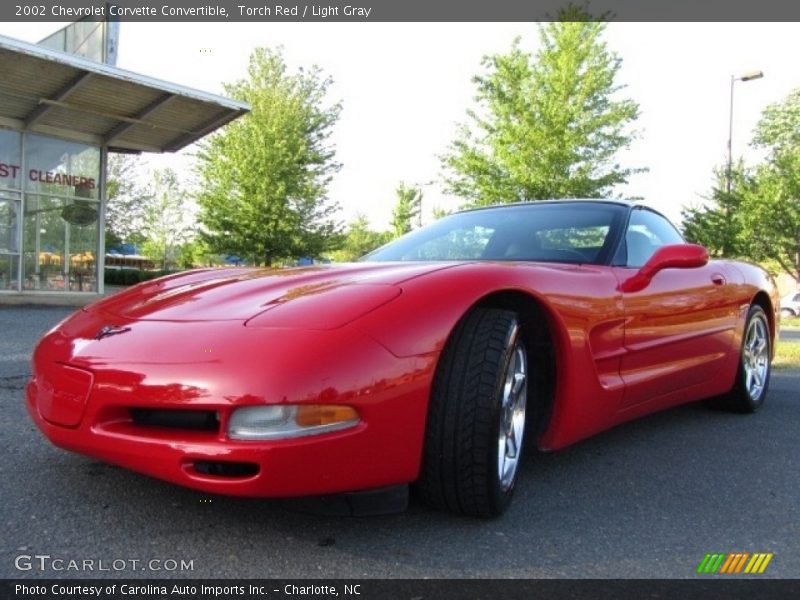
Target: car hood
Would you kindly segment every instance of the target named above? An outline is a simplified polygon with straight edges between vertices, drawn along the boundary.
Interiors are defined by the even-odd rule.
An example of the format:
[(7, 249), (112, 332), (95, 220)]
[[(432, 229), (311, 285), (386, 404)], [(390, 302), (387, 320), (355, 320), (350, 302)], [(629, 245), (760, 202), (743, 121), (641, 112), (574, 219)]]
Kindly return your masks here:
[(295, 325), (305, 319), (325, 321), (330, 325), (354, 318), (393, 299), (401, 293), (399, 283), (440, 270), (455, 267), (460, 263), (354, 263), (341, 265), (326, 265), (287, 269), (214, 269), (194, 271), (153, 280), (107, 298), (87, 309), (130, 320), (180, 321), (247, 320), (267, 311), (282, 315), (282, 324)]

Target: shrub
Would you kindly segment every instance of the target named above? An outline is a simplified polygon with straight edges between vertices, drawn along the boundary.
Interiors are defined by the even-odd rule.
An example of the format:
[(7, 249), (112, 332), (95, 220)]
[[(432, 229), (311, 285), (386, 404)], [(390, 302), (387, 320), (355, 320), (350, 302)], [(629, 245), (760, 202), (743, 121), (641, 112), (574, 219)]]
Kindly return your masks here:
[(104, 281), (106, 285), (127, 286), (133, 285), (141, 282), (146, 281), (168, 274), (168, 272), (159, 270), (155, 271), (150, 271), (131, 269), (106, 269), (104, 273)]

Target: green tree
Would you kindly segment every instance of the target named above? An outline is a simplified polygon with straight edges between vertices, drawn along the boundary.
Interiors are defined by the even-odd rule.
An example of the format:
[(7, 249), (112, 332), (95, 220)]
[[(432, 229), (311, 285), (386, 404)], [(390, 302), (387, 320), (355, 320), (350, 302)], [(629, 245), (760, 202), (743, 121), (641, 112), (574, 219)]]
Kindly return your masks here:
[(396, 189), (397, 200), (392, 212), (392, 218), (391, 225), (394, 233), (394, 237), (399, 237), (411, 231), (415, 225), (420, 225), (419, 220), (421, 216), (423, 193), (419, 187), (413, 187), (401, 182)]
[(615, 82), (622, 60), (608, 49), (602, 38), (606, 23), (593, 19), (584, 9), (571, 5), (559, 13), (560, 21), (539, 26), (540, 50), (535, 57), (521, 49), (519, 37), (514, 42), (509, 53), (483, 57), (484, 73), (475, 77), (477, 109), (468, 111), (468, 123), (461, 126), (455, 140), (442, 160), (449, 192), (466, 199), (468, 206), (562, 197), (600, 197), (609, 195), (615, 185), (626, 183), (635, 169), (622, 167), (613, 160), (617, 151), (628, 146), (635, 134), (628, 127), (638, 116), (638, 105), (631, 100), (619, 98), (620, 85)]
[(757, 185), (752, 170), (746, 169), (741, 161), (731, 168), (731, 190), (727, 193), (727, 168), (719, 168), (715, 170), (715, 183), (710, 196), (703, 205), (685, 208), (682, 212), (684, 234), (688, 241), (704, 245), (712, 256), (735, 258), (752, 258), (751, 238), (745, 232), (745, 218), (743, 210), (744, 198), (752, 193)]
[(148, 191), (145, 187), (136, 182), (139, 175), (139, 158), (133, 155), (125, 154), (109, 153), (108, 158), (105, 218), (106, 228), (105, 233), (106, 249), (122, 243), (128, 243), (141, 244), (145, 238), (143, 231), (146, 209), (149, 202)]
[(768, 150), (767, 161), (756, 169), (756, 189), (744, 197), (744, 216), (745, 228), (750, 234), (754, 258), (774, 261), (785, 272), (800, 283), (800, 87), (792, 92), (783, 101), (767, 106), (755, 130), (754, 146)]
[(341, 248), (331, 253), (332, 258), (338, 262), (350, 262), (354, 261), (391, 240), (393, 236), (391, 232), (378, 232), (370, 229), (369, 222), (365, 215), (359, 214), (348, 226)]
[(326, 104), (326, 95), (332, 80), (324, 77), (317, 67), (290, 73), (279, 50), (259, 48), (251, 54), (247, 78), (225, 86), (227, 94), (251, 104), (252, 111), (231, 124), (202, 144), (197, 168), (201, 191), (198, 196), (205, 239), (212, 251), (251, 257), (256, 263), (269, 265), (279, 258), (319, 255), (342, 241), (338, 235), (340, 225), (332, 218), (338, 207), (326, 197), (327, 186), (340, 165), (334, 159), (334, 148), (327, 142), (341, 111), (340, 103)]
[(177, 262), (180, 268), (187, 269), (204, 266), (212, 266), (215, 262), (221, 262), (222, 258), (217, 259), (201, 239), (196, 237), (182, 244), (177, 248)]
[(452, 211), (439, 206), (434, 206), (432, 209), (432, 213), (434, 220), (440, 219), (452, 213)]
[(186, 191), (182, 189), (176, 173), (170, 168), (157, 170), (153, 173), (153, 179), (148, 196), (151, 200), (145, 208), (143, 231), (146, 237), (143, 247), (144, 254), (155, 260), (161, 261), (161, 270), (166, 270), (171, 263), (177, 262), (180, 247), (194, 238), (194, 221), (188, 206)]
[(800, 156), (784, 156), (778, 161), (759, 166), (756, 175), (757, 187), (744, 197), (742, 214), (743, 234), (748, 238), (749, 256), (752, 260), (771, 263), (777, 266), (777, 270), (784, 271), (800, 284)]
[(753, 145), (768, 151), (764, 162), (747, 170), (741, 162), (732, 170), (731, 192), (726, 194), (724, 174), (721, 169), (717, 170), (717, 184), (706, 206), (687, 209), (684, 213), (684, 228), (687, 238), (707, 246), (713, 255), (745, 258), (771, 265), (800, 281), (800, 90), (795, 90), (784, 101), (768, 106), (756, 128)]

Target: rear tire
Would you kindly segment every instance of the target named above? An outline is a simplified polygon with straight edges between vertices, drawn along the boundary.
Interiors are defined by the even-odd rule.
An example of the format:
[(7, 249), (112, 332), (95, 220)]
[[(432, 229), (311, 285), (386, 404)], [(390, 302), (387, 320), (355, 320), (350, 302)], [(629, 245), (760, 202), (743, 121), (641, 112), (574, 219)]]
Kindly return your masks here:
[(769, 323), (765, 312), (758, 304), (750, 307), (745, 325), (739, 361), (739, 366), (734, 385), (731, 391), (715, 403), (718, 407), (735, 412), (752, 413), (759, 409), (763, 404), (767, 393), (771, 371), (771, 343)]
[(519, 317), (514, 311), (490, 308), (477, 308), (470, 312), (455, 329), (444, 350), (434, 379), (427, 421), (421, 474), (416, 486), (420, 498), (433, 507), (471, 516), (490, 517), (503, 513), (511, 501), (518, 476), (524, 432), (528, 382), (528, 355), (524, 344)]

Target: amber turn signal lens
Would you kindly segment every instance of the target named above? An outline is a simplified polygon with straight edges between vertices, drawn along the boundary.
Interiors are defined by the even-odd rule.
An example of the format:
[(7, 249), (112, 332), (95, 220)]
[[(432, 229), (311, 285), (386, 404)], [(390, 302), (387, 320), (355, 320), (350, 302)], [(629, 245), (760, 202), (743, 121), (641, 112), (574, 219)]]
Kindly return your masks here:
[(297, 413), (295, 417), (295, 422), (302, 427), (315, 427), (338, 423), (354, 421), (358, 421), (358, 414), (352, 407), (337, 405), (302, 405), (297, 407)]
[(321, 434), (353, 427), (359, 423), (358, 413), (352, 407), (335, 405), (268, 405), (264, 406), (244, 406), (233, 411), (228, 423), (228, 434), (231, 439), (256, 441), (261, 440), (276, 440), (294, 438)]

